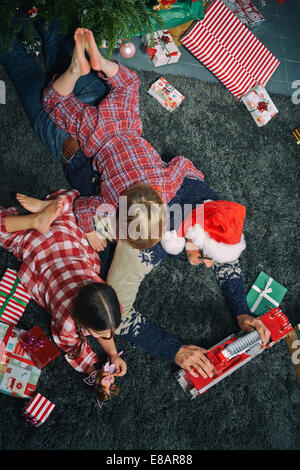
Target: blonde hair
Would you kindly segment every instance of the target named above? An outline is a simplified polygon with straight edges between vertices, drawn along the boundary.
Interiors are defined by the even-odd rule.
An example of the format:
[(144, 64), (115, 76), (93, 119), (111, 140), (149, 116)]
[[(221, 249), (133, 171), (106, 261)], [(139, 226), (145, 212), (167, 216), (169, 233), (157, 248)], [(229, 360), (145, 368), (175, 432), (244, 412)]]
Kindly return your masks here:
[[(125, 190), (120, 197), (126, 197), (125, 205), (119, 205), (119, 230), (121, 223), (126, 232), (126, 240), (132, 247), (140, 250), (150, 248), (156, 244), (161, 240), (165, 227), (165, 216), (166, 212), (165, 205), (162, 198), (157, 190), (149, 184), (142, 183), (138, 183)], [(124, 207), (121, 212), (120, 207)]]

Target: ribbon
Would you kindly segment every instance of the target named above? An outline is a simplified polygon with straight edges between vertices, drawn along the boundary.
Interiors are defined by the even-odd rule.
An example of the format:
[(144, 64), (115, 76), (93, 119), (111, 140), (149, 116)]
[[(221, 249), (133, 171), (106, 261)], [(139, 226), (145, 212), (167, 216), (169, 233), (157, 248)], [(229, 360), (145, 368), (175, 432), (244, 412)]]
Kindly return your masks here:
[(0, 340), (0, 363), (5, 363), (5, 357), (6, 357), (5, 353), (6, 345), (4, 341), (2, 340)]
[(257, 105), (257, 108), (250, 110), (251, 113), (257, 111), (258, 111), (261, 113), (264, 111), (268, 111), (268, 107), (269, 101), (266, 100), (266, 99), (259, 95), (259, 94), (256, 89), (251, 90), (251, 91), (257, 94), (260, 100)]
[(44, 348), (45, 345), (48, 339), (44, 337), (40, 338), (34, 336), (29, 332), (28, 332), (23, 335), (23, 339), (24, 343), (22, 345), (25, 351), (28, 352), (34, 352), (40, 349)]
[(160, 37), (161, 41), (162, 41), (166, 44), (167, 44), (172, 41), (171, 40), (167, 35), (163, 35), (161, 36)]
[(13, 297), (14, 294), (17, 289), (19, 282), (20, 282), (18, 278), (16, 278), (16, 279), (11, 290), (10, 294), (7, 294), (7, 293), (0, 290), (0, 294), (2, 297), (6, 297), (6, 299), (2, 305), (0, 311), (0, 317), (1, 317), (6, 308), (8, 304), (11, 299), (25, 307), (27, 306), (27, 303), (19, 299)]
[(270, 301), (271, 303), (277, 307), (279, 306), (279, 303), (270, 297), (268, 294), (272, 293), (272, 289), (270, 286), (274, 279), (270, 277), (264, 289), (263, 290), (254, 285), (252, 287), (255, 291), (259, 292), (259, 295), (257, 299), (251, 308), (251, 312), (254, 313), (263, 298), (263, 297)]
[(154, 57), (157, 52), (157, 49), (153, 48), (150, 48), (146, 47), (146, 51), (149, 56), (150, 56), (150, 57), (152, 61)]
[(32, 426), (36, 426), (39, 422), (37, 418), (34, 418), (34, 417), (27, 414), (23, 417), (25, 417), (25, 421), (29, 424), (34, 425)]

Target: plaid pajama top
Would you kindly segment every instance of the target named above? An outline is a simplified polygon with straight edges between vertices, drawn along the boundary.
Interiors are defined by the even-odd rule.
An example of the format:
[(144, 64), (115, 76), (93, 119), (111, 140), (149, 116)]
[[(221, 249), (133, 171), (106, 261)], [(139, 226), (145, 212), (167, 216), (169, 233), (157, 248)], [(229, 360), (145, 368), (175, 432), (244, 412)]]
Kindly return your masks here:
[[(64, 206), (62, 214), (53, 222), (47, 234), (41, 234), (35, 230), (28, 230), (11, 233), (6, 232), (5, 219), (8, 215), (18, 215), (17, 209), (13, 207), (6, 209), (0, 207), (0, 243), (2, 247), (13, 253), (16, 258), (23, 262), (18, 272), (18, 276), (21, 282), (37, 303), (52, 315), (51, 330), (54, 341), (64, 352), (68, 352), (77, 345), (79, 340), (74, 322), (70, 315), (72, 302), (78, 290), (89, 282), (104, 282), (97, 274), (100, 270), (100, 263), (98, 253), (90, 247), (83, 232), (79, 228), (72, 210), (74, 200), (79, 194), (76, 190), (69, 191), (58, 191), (46, 197), (51, 200), (61, 194), (64, 199)], [(85, 342), (79, 357), (72, 360), (65, 355), (66, 360), (79, 372), (86, 372), (99, 358)], [(83, 328), (83, 333), (86, 337), (90, 333)]]
[(141, 182), (160, 187), (162, 191), (164, 202), (168, 203), (175, 195), (186, 177), (204, 180), (204, 174), (196, 168), (191, 161), (182, 156), (174, 157), (167, 165), (163, 162), (158, 154), (148, 141), (141, 137), (142, 131), (142, 123), (139, 116), (139, 96), (138, 89), (140, 81), (136, 74), (120, 63), (118, 72), (114, 77), (106, 78), (99, 72), (99, 77), (105, 79), (110, 87), (110, 93), (96, 106), (91, 106), (80, 102), (73, 93), (64, 96), (57, 92), (50, 83), (43, 95), (43, 108), (57, 125), (79, 141), (81, 149), (86, 156), (93, 157), (93, 167), (100, 175), (100, 196), (80, 197), (74, 202), (74, 211), (79, 225), (85, 233), (93, 232), (94, 228), (94, 218), (96, 214), (108, 216), (113, 214), (119, 203), (119, 195), (126, 189), (136, 183)]

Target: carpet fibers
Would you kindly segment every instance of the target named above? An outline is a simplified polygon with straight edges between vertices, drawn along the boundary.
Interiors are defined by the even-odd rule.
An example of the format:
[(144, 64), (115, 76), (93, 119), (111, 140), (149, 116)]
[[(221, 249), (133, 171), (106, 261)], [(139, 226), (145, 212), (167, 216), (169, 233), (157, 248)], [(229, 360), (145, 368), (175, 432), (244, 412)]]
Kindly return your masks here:
[[(61, 355), (42, 371), (37, 390), (56, 404), (55, 409), (45, 424), (36, 429), (25, 423), (21, 416), (24, 400), (0, 394), (0, 449), (11, 450), (248, 450), (300, 449), (300, 388), (285, 339), (196, 399), (190, 401), (174, 378), (175, 366), (159, 360), (118, 338), (117, 347), (123, 350), (128, 366), (128, 374), (119, 380), (120, 394), (99, 410), (95, 397), (82, 382), (83, 376), (72, 369)], [(176, 111), (169, 113), (147, 93), (150, 85), (161, 76), (155, 72), (138, 71), (141, 81), (140, 106), (145, 136), (167, 162), (175, 155), (184, 155), (204, 172), (206, 180), (221, 198), (235, 201), (247, 206), (245, 232), (247, 248), (240, 259), (247, 291), (262, 270), (289, 289), (281, 305), (293, 326), (300, 321), (297, 243), (299, 239), (297, 220), (299, 204), (299, 174), (297, 167), (300, 152), (291, 133), (299, 123), (299, 110), (286, 95), (271, 95), (280, 112), (265, 127), (258, 128), (246, 108), (221, 85), (201, 82), (195, 79), (169, 75), (164, 77), (186, 96), (183, 103)], [(201, 267), (189, 266), (184, 254), (177, 259), (170, 258), (143, 281), (135, 306), (153, 321), (182, 339), (185, 343), (210, 347), (233, 332), (233, 322), (211, 271)], [(20, 192), (42, 198), (55, 189), (69, 186), (64, 177), (61, 166), (47, 153), (30, 127), (3, 67), (0, 74), (6, 85), (7, 104), (0, 106), (1, 149), (0, 170), (0, 205), (16, 205), (15, 193)], [(50, 316), (31, 300), (19, 324), (20, 328), (29, 329), (37, 324), (50, 336)], [(0, 277), (7, 267), (18, 268), (20, 262), (0, 248)]]

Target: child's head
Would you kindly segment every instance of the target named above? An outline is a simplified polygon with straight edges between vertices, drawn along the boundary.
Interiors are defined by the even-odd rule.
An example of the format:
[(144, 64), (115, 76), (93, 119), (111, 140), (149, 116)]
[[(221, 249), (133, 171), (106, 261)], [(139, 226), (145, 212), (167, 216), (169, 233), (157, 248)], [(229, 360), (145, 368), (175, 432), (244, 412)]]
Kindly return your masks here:
[(73, 302), (72, 311), (72, 318), (74, 319), (80, 343), (69, 355), (71, 359), (79, 356), (82, 345), (85, 341), (85, 337), (82, 333), (81, 328), (89, 330), (92, 335), (96, 337), (100, 336), (106, 339), (110, 339), (113, 335), (114, 330), (118, 327), (121, 321), (121, 308), (116, 293), (112, 287), (104, 283), (90, 282), (80, 289)]
[(118, 215), (119, 227), (119, 238), (126, 239), (129, 244), (134, 248), (139, 249), (146, 249), (152, 247), (160, 241), (166, 227), (166, 210), (164, 202), (158, 189), (156, 189), (149, 184), (137, 183), (124, 191), (120, 196), (125, 199), (120, 200)]

